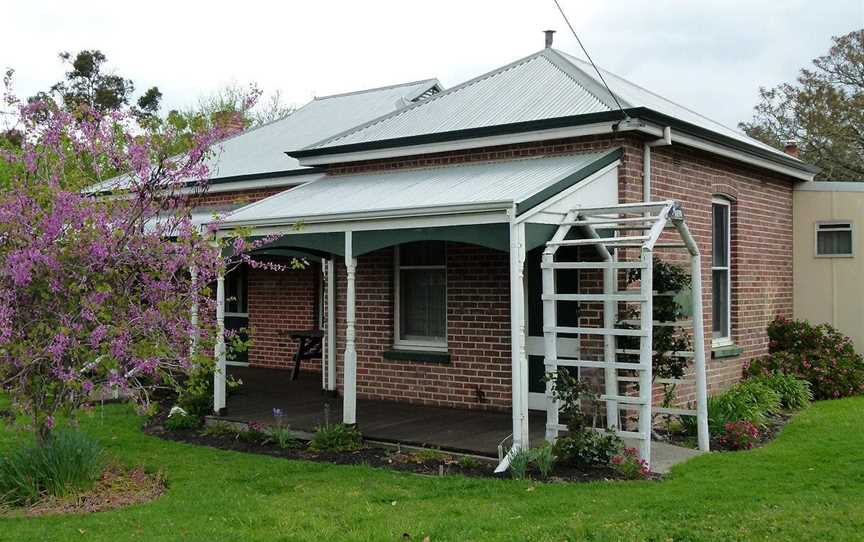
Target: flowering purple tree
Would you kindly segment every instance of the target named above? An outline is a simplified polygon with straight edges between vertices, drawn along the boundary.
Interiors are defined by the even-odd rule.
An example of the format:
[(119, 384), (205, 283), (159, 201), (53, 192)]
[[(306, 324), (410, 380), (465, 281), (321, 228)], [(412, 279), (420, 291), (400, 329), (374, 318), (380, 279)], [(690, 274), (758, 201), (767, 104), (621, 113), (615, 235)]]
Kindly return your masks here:
[[(99, 394), (118, 391), (146, 406), (155, 387), (172, 386), (191, 368), (212, 363), (213, 325), (192, 323), (190, 310), (197, 305), (205, 322), (215, 309), (209, 286), (217, 274), (239, 261), (250, 261), (248, 253), (257, 243), (237, 243), (246, 250), (226, 261), (209, 233), (193, 226), (189, 211), (193, 199), (207, 188), (208, 164), (220, 140), (232, 134), (230, 128), (213, 126), (190, 137), (165, 124), (143, 132), (130, 111), (99, 112), (85, 107), (68, 113), (49, 101), (20, 103), (9, 92), (5, 98), (6, 107), (14, 112), (21, 146), (1, 156), (11, 171), (10, 189), (0, 194), (0, 381), (18, 409), (30, 416), (38, 442), (48, 439), (58, 413), (70, 413)], [(89, 179), (90, 185), (101, 186), (99, 193), (66, 189), (70, 176)], [(184, 152), (176, 154), (176, 141), (184, 137)]]

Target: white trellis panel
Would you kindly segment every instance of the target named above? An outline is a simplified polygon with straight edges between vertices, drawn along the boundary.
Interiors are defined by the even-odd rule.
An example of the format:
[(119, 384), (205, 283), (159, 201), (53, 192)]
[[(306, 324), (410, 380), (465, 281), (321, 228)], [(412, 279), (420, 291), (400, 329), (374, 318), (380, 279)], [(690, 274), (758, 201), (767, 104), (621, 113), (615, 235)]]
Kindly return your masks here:
[[(673, 201), (657, 202), (574, 209), (565, 215), (556, 232), (546, 245), (541, 263), (542, 271), (545, 365), (547, 373), (556, 373), (561, 366), (604, 369), (605, 392), (601, 397), (607, 408), (607, 427), (623, 438), (636, 439), (639, 443), (640, 455), (650, 466), (652, 414), (697, 415), (700, 449), (708, 450), (707, 403), (701, 293), (701, 263), (698, 249), (684, 222), (680, 205)], [(694, 352), (676, 353), (672, 355), (695, 359), (697, 409), (669, 408), (653, 405), (653, 329), (654, 325), (665, 326), (672, 325), (693, 332)], [(693, 311), (693, 322), (654, 322), (653, 317), (653, 297), (670, 293), (653, 291), (653, 252), (655, 248), (685, 248), (690, 252)], [(602, 327), (574, 327), (557, 325), (557, 301), (602, 302), (604, 315)], [(557, 352), (558, 333), (603, 336), (603, 360), (559, 359)], [(603, 271), (603, 294), (558, 294), (554, 275), (557, 269)], [(564, 246), (595, 247), (604, 261), (597, 262), (556, 262), (557, 249)], [(553, 398), (551, 382), (547, 382), (547, 412), (546, 439), (552, 441), (567, 427), (559, 423), (559, 405)], [(618, 292), (618, 270), (634, 270), (640, 274), (639, 291)], [(616, 328), (618, 303), (639, 304), (639, 318), (624, 321), (634, 328)], [(620, 409), (638, 412), (638, 431), (623, 431), (619, 424)], [(682, 243), (658, 243), (661, 234), (670, 229), (680, 234)], [(639, 349), (618, 348), (617, 337), (638, 337)], [(637, 395), (620, 395), (619, 382), (636, 383)], [(566, 239), (572, 227), (581, 229), (586, 236), (579, 239)], [(640, 357), (637, 363), (618, 361), (618, 354)], [(682, 379), (658, 379), (660, 383), (679, 383)], [(636, 372), (638, 376), (619, 376), (622, 371)], [(597, 233), (597, 227), (607, 232), (605, 238)], [(639, 254), (634, 261), (625, 261), (635, 253)]]

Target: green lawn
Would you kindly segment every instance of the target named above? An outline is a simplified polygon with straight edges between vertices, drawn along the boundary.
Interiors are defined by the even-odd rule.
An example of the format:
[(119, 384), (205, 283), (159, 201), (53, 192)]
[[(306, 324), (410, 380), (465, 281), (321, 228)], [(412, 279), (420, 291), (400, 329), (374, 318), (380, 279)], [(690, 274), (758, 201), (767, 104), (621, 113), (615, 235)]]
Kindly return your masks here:
[[(80, 516), (0, 519), (0, 540), (200, 540), (213, 541), (226, 540), (402, 540), (405, 532), (414, 540), (459, 540), (864, 540), (864, 397), (819, 403), (796, 417), (773, 444), (751, 452), (705, 455), (677, 468), (665, 482), (625, 482), (567, 485), (444, 477), (424, 477), (362, 467), (346, 467), (276, 459), (167, 442), (141, 434), (140, 421), (126, 406), (114, 405), (98, 411), (85, 423), (88, 430), (101, 437), (110, 453), (124, 461), (163, 470), (170, 481), (168, 493), (157, 501), (117, 511)], [(0, 447), (9, 447), (17, 436), (0, 432)]]

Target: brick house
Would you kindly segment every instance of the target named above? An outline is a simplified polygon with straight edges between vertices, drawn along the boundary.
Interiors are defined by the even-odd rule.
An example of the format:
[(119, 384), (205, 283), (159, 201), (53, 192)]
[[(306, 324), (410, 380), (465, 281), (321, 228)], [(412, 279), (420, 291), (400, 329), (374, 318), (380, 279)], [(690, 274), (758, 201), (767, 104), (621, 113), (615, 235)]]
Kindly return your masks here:
[[(257, 235), (283, 235), (261, 252), (267, 258), (305, 257), (311, 263), (304, 271), (253, 271), (219, 281), (220, 295), (229, 297), (225, 322), (244, 314), (254, 335), (248, 367), (289, 367), (293, 347), (285, 339), (286, 330), (325, 328), (322, 362), (304, 365), (303, 371), (321, 371), (316, 385), (341, 395), (345, 423), (368, 423), (357, 411), (357, 399), (451, 409), (465, 416), (510, 412), (515, 447), (528, 445), (532, 410), (547, 411), (546, 436), (554, 435), (557, 413), (543, 379), (551, 358), (601, 360), (571, 363), (606, 388), (607, 423), (629, 437), (645, 436), (645, 413), (663, 411), (655, 405), (660, 386), (636, 385), (645, 374), (619, 367), (615, 313), (630, 301), (645, 309), (646, 297), (631, 297), (623, 282), (624, 261), (640, 254), (685, 265), (701, 258), (701, 296), (690, 296), (698, 312), (690, 317), (703, 346), (690, 354), (704, 365), (703, 387), (715, 392), (738, 380), (744, 363), (767, 352), (765, 328), (774, 315), (792, 315), (792, 192), (796, 183), (812, 180), (814, 168), (605, 71), (611, 94), (589, 64), (549, 47), (448, 90), (430, 84), (398, 108), (303, 145), (277, 144), (303, 169), (302, 183), (208, 194), (207, 204), (225, 203), (234, 194), (259, 200), (230, 213), (221, 226), (221, 236), (242, 225)], [(699, 375), (678, 383), (678, 406), (690, 404), (699, 396)], [(222, 368), (216, 377), (215, 409), (225, 409), (225, 356), (217, 354)], [(554, 245), (564, 265), (549, 271), (552, 298), (541, 261)], [(626, 430), (626, 411), (635, 404), (639, 429)], [(650, 338), (652, 322), (644, 321), (631, 335)], [(650, 355), (651, 343), (640, 340), (640, 356)], [(693, 245), (678, 239), (692, 232)]]

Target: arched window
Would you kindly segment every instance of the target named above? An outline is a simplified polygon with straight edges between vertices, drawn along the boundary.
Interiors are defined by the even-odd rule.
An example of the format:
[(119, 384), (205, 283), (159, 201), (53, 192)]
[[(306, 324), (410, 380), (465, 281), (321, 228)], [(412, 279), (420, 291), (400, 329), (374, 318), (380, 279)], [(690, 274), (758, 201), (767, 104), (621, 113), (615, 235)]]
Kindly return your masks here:
[(731, 201), (722, 197), (715, 197), (712, 201), (712, 303), (713, 344), (717, 346), (731, 343)]

